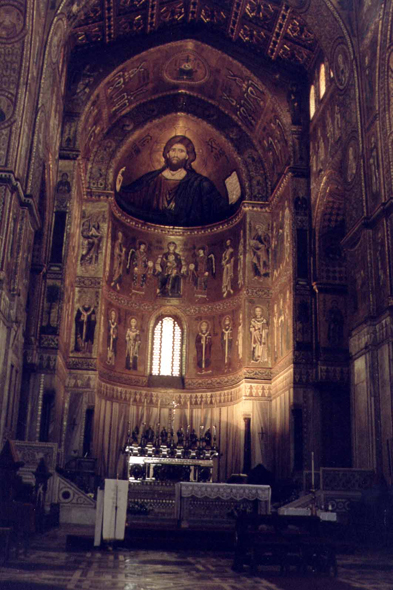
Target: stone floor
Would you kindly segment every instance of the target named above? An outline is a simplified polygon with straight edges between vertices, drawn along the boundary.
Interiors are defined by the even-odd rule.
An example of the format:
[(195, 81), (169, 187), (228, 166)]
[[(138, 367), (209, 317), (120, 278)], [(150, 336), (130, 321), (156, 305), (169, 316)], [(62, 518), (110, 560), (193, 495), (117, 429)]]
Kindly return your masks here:
[(371, 590), (393, 590), (393, 550), (370, 551), (360, 550), (351, 555), (338, 556), (338, 578), (323, 576), (292, 574), (286, 577), (280, 576), (276, 568), (267, 568), (255, 578), (246, 573), (236, 573), (231, 570), (232, 556), (230, 552), (208, 552), (184, 550), (139, 550), (135, 549), (66, 551), (66, 536), (91, 533), (84, 528), (63, 526), (34, 539), (27, 556), (11, 559), (0, 571), (0, 589), (5, 590), (157, 590), (193, 590), (198, 587), (204, 590), (350, 590), (354, 589)]

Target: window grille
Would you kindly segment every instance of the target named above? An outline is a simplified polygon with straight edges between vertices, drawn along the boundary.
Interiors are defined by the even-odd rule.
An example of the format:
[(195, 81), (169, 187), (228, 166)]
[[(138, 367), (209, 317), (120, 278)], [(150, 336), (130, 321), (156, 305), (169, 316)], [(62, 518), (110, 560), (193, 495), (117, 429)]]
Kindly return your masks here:
[(181, 347), (182, 333), (179, 324), (171, 317), (165, 317), (156, 324), (154, 331), (153, 342), (152, 375), (164, 376), (180, 376), (181, 372)]

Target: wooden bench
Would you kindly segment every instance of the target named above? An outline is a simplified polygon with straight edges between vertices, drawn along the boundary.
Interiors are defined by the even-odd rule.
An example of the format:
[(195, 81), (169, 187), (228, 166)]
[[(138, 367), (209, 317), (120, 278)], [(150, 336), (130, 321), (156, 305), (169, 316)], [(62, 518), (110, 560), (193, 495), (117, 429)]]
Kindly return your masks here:
[(1, 565), (5, 564), (8, 560), (10, 555), (10, 544), (12, 531), (12, 527), (0, 527), (0, 563)]
[(15, 551), (16, 557), (22, 549), (25, 555), (28, 551), (31, 537), (35, 530), (35, 508), (33, 504), (12, 501), (10, 502), (0, 502), (0, 526), (4, 533), (4, 537), (7, 542), (7, 549), (4, 555), (3, 559), (9, 559), (11, 552)]
[(259, 566), (279, 566), (281, 574), (287, 574), (293, 566), (300, 572), (306, 573), (309, 568), (316, 573), (332, 574), (337, 575), (336, 549), (335, 542), (327, 535), (321, 522), (318, 517), (306, 516), (292, 516), (264, 515), (257, 516), (239, 515), (236, 522), (236, 537), (233, 570), (242, 571), (245, 565), (249, 565), (251, 573), (257, 574)]

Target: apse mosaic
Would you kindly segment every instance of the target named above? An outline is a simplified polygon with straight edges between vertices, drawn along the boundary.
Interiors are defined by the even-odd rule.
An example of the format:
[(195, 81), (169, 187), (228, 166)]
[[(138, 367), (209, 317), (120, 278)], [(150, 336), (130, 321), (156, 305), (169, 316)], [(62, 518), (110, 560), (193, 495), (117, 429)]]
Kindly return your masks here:
[(239, 294), (244, 282), (245, 248), (244, 231), (236, 232), (227, 231), (209, 236), (196, 235), (182, 236), (168, 233), (163, 236), (147, 231), (133, 229), (114, 221), (112, 228), (112, 242), (107, 254), (107, 284), (115, 299), (117, 293), (128, 302), (141, 300), (153, 302), (162, 300), (169, 301), (184, 300), (187, 304), (194, 303), (198, 304), (230, 299)]
[(165, 121), (149, 125), (142, 136), (137, 137), (121, 159), (116, 181), (116, 202), (123, 211), (132, 216), (143, 220), (162, 225), (190, 227), (210, 224), (228, 218), (236, 211), (241, 200), (242, 191), (238, 171), (238, 166), (232, 150), (214, 129), (189, 117), (176, 115), (169, 118)]
[[(300, 94), (296, 84), (289, 97), (281, 81), (273, 84), (269, 76), (262, 81), (235, 61), (210, 47), (195, 41), (182, 41), (151, 49), (131, 59), (106, 78), (92, 96), (85, 112), (85, 122), (80, 139), (85, 158), (91, 159), (88, 173), (90, 190), (113, 190), (118, 179), (118, 196), (125, 210), (146, 220), (167, 225), (201, 225), (228, 217), (242, 198), (266, 202), (269, 192), (293, 158), (292, 151), (296, 151), (297, 160), (302, 159), (300, 136), (293, 145), (287, 128), (291, 121), (298, 126), (301, 122)], [(156, 184), (148, 174), (166, 167), (158, 176), (158, 181), (177, 173), (172, 180), (183, 180), (181, 171), (170, 169), (181, 165), (170, 158), (165, 147), (170, 138), (185, 136), (188, 140), (187, 166), (182, 167), (189, 173), (178, 186), (179, 192), (187, 186), (192, 177), (200, 192), (198, 203), (209, 202), (198, 212), (193, 206), (189, 212), (195, 217), (195, 221), (186, 220), (178, 199), (171, 209), (167, 206), (160, 209), (146, 197), (146, 189)], [(71, 134), (72, 122), (70, 118), (67, 122), (67, 142), (75, 144)], [(119, 162), (117, 155), (119, 146), (126, 161)], [(176, 113), (166, 125), (162, 120), (171, 113)], [(203, 182), (192, 171), (205, 177)], [(86, 83), (92, 81), (87, 74)]]
[[(126, 383), (128, 378), (146, 379), (151, 362), (153, 330), (159, 314), (182, 318), (188, 328), (181, 338), (187, 352), (185, 375), (189, 380), (208, 379), (238, 372), (246, 365), (256, 368), (269, 366), (271, 362), (271, 340), (274, 332), (268, 302), (271, 279), (271, 233), (270, 212), (251, 213), (234, 221), (229, 226), (216, 224), (210, 232), (203, 229), (171, 230), (159, 225), (129, 224), (127, 217), (114, 208), (111, 215), (109, 239), (104, 268), (104, 303), (99, 356), (101, 372), (107, 379)], [(260, 289), (263, 299), (252, 300), (244, 313), (242, 299), (243, 289), (251, 279), (256, 294)]]

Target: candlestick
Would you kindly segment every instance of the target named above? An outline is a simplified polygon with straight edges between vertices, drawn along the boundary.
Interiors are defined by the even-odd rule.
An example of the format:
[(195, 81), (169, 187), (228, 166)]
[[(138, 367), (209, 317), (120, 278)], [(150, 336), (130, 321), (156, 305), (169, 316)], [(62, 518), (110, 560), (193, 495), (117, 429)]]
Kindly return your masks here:
[(311, 481), (312, 489), (314, 489), (315, 481), (315, 477), (314, 460), (314, 452), (312, 452), (311, 455), (311, 462), (312, 476)]

